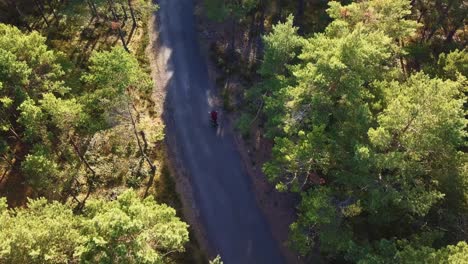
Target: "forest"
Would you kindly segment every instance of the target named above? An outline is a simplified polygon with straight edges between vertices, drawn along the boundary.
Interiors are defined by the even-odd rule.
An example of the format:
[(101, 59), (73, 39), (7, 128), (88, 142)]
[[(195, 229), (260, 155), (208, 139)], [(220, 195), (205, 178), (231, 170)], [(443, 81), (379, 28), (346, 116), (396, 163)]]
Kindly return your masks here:
[(164, 184), (164, 174), (168, 174), (161, 149), (164, 128), (152, 98), (153, 80), (150, 75), (149, 63), (144, 51), (149, 42), (147, 26), (149, 17), (158, 7), (146, 1), (1, 1), (0, 51), (0, 194), (5, 197), (0, 199), (0, 263), (168, 263), (182, 256), (189, 238), (188, 226), (166, 202), (174, 206), (177, 202), (168, 192), (155, 188)]
[[(220, 74), (215, 80), (224, 113), (234, 120), (235, 131), (248, 146), (267, 145), (265, 162), (260, 162), (262, 176), (278, 193), (287, 193), (294, 197), (294, 220), (288, 227), (288, 239), (284, 244), (295, 254), (294, 263), (468, 263), (468, 146), (467, 111), (468, 77), (467, 28), (468, 6), (465, 0), (196, 0), (197, 31), (215, 36), (208, 45), (208, 56)], [(147, 0), (0, 0), (0, 263), (224, 263), (235, 263), (223, 252), (207, 252), (186, 211), (173, 166), (180, 166), (169, 153), (170, 144), (163, 115), (168, 106), (157, 89), (155, 55), (152, 20), (164, 5)]]

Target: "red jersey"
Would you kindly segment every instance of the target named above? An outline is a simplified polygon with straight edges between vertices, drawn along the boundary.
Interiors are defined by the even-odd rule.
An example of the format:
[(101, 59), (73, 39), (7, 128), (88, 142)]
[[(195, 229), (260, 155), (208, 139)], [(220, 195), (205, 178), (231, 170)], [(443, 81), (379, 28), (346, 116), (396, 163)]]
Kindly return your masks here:
[(211, 111), (210, 115), (211, 113), (211, 118), (213, 121), (217, 121), (217, 112), (215, 111)]

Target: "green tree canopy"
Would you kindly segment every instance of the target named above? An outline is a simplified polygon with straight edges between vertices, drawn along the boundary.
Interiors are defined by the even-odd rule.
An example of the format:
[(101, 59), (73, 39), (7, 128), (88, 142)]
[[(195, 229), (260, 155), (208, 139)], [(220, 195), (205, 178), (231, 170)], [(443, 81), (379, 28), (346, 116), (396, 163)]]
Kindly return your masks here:
[[(272, 160), (264, 165), (264, 171), (278, 189), (300, 192), (302, 200), (299, 206), (299, 218), (291, 227), (291, 243), (303, 254), (309, 254), (317, 243), (322, 253), (332, 260), (366, 263), (388, 263), (400, 256), (403, 264), (414, 255), (422, 255), (429, 260), (432, 254), (441, 254), (439, 259), (448, 259), (450, 244), (455, 244), (462, 239), (463, 227), (460, 223), (468, 211), (468, 177), (466, 169), (466, 112), (464, 108), (466, 79), (462, 74), (464, 53), (458, 51), (440, 58), (441, 75), (444, 79), (432, 78), (424, 73), (408, 73), (402, 65), (401, 57), (405, 54), (400, 43), (414, 37), (418, 24), (409, 18), (410, 10), (409, 1), (369, 0), (344, 5), (331, 1), (328, 13), (334, 19), (323, 33), (318, 33), (307, 39), (300, 39), (302, 50), (295, 54), (292, 50), (282, 54), (283, 64), (296, 63), (282, 71), (271, 71), (260, 85), (275, 83), (268, 87), (275, 92), (264, 92), (265, 104), (263, 111), (267, 120), (266, 132), (275, 135)], [(271, 62), (271, 51), (278, 47), (289, 49), (283, 44), (284, 38), (273, 38), (281, 26), (293, 31), (292, 25), (280, 25), (265, 39), (266, 45), (265, 59), (261, 67), (268, 68)]]
[(90, 201), (84, 211), (83, 229), (85, 234), (83, 244), (78, 251), (84, 261), (92, 263), (107, 263), (111, 262), (126, 263), (164, 263), (165, 255), (174, 252), (184, 252), (184, 245), (188, 240), (188, 226), (175, 216), (175, 210), (165, 205), (158, 205), (151, 196), (141, 201), (134, 191), (126, 191), (114, 201), (108, 202), (97, 200)]
[(115, 201), (108, 201), (97, 199), (91, 200), (84, 209), (84, 214), (80, 215), (73, 214), (71, 207), (57, 202), (48, 203), (45, 199), (30, 200), (26, 208), (12, 209), (7, 209), (5, 199), (0, 199), (0, 223), (2, 227), (0, 231), (0, 262), (13, 264), (34, 263), (70, 263), (70, 261), (79, 261), (83, 263), (169, 263), (170, 253), (184, 251), (184, 245), (188, 240), (188, 226), (175, 216), (175, 210), (165, 205), (157, 204), (152, 197), (141, 200), (133, 190), (123, 192)]
[(114, 47), (111, 51), (95, 52), (91, 55), (90, 62), (89, 71), (83, 75), (82, 80), (86, 83), (87, 90), (82, 99), (87, 111), (93, 118), (93, 123), (100, 119), (100, 124), (105, 126), (111, 116), (115, 116), (115, 112), (119, 113), (119, 108), (122, 108), (122, 104), (128, 103), (128, 92), (136, 90), (143, 92), (147, 92), (151, 91), (153, 84), (151, 77), (140, 67), (136, 58), (127, 52), (121, 47)]
[[(0, 24), (0, 120), (1, 136), (10, 151), (21, 150), (17, 160), (25, 163), (13, 168), (21, 168), (22, 172), (16, 171), (25, 175), (27, 181), (42, 193), (52, 186), (46, 183), (64, 184), (57, 172), (61, 169), (56, 161), (60, 156), (53, 153), (61, 143), (60, 138), (72, 133), (86, 118), (82, 105), (75, 100), (69, 89), (63, 83), (64, 72), (59, 62), (60, 55), (49, 49), (45, 43), (45, 38), (35, 32), (25, 34), (13, 26)], [(54, 186), (52, 194), (57, 196), (62, 189)]]
[(18, 113), (18, 108), (23, 102), (29, 98), (36, 102), (41, 98), (42, 93), (49, 92), (64, 95), (68, 90), (60, 80), (63, 74), (55, 53), (48, 49), (45, 43), (45, 38), (41, 36), (36, 32), (25, 34), (15, 27), (3, 24), (0, 24), (0, 96), (1, 126), (3, 131), (15, 131), (16, 127), (14, 127)]
[(2, 227), (0, 230), (0, 262), (16, 264), (25, 263), (66, 263), (73, 258), (73, 254), (80, 241), (81, 235), (79, 231), (79, 225), (80, 217), (74, 216), (70, 207), (57, 202), (49, 203), (43, 198), (36, 200), (30, 200), (26, 208), (10, 209), (6, 209), (6, 201), (4, 198), (0, 200), (0, 223)]
[(274, 25), (271, 33), (263, 37), (263, 41), (265, 44), (265, 49), (264, 60), (260, 69), (262, 76), (269, 78), (279, 74), (284, 74), (287, 65), (294, 59), (295, 59), (298, 53), (298, 48), (300, 48), (304, 42), (302, 38), (297, 35), (298, 28), (293, 26), (294, 17), (290, 15), (285, 22)]

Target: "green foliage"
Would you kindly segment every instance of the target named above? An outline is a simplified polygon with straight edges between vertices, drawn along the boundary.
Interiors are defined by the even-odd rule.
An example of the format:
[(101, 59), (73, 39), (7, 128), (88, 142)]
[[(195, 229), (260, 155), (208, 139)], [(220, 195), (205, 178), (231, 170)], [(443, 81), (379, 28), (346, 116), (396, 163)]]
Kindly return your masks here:
[(67, 132), (80, 125), (86, 117), (84, 113), (83, 107), (75, 98), (69, 99), (63, 99), (55, 97), (52, 93), (46, 93), (41, 96), (43, 97), (39, 102), (42, 109), (47, 114), (47, 118), (50, 123), (64, 132)]
[(115, 47), (110, 51), (94, 52), (90, 59), (89, 73), (86, 73), (82, 78), (86, 83), (99, 90), (93, 90), (93, 92), (98, 92), (102, 95), (109, 93), (109, 100), (116, 94), (123, 94), (127, 88), (134, 87), (143, 90), (147, 90), (152, 88), (152, 82), (150, 78), (139, 66), (138, 61), (121, 47)]
[(168, 263), (169, 253), (184, 250), (184, 245), (188, 240), (188, 226), (175, 216), (175, 210), (165, 205), (159, 205), (151, 197), (141, 201), (134, 191), (128, 190), (119, 196), (116, 201), (93, 200), (86, 206), (83, 215), (74, 215), (70, 207), (57, 202), (49, 203), (44, 199), (30, 200), (27, 208), (11, 210), (6, 209), (6, 203), (5, 199), (0, 200), (0, 222), (2, 226), (0, 233), (0, 263), (66, 263), (78, 261), (82, 263)]
[[(283, 117), (284, 127), (283, 131), (287, 136), (283, 138), (274, 140), (278, 143), (274, 149), (274, 158), (272, 162), (266, 165), (266, 174), (273, 179), (287, 171), (287, 181), (294, 184), (301, 178), (306, 178), (309, 172), (318, 171), (329, 171), (330, 156), (337, 160), (345, 160), (351, 158), (343, 156), (345, 153), (354, 152), (355, 147), (369, 127), (371, 120), (371, 111), (370, 104), (375, 97), (369, 83), (375, 80), (384, 78), (385, 69), (388, 64), (388, 60), (394, 56), (391, 39), (378, 30), (370, 31), (365, 24), (357, 23), (355, 28), (342, 28), (338, 31), (333, 29), (340, 27), (347, 21), (337, 20), (330, 25), (325, 34), (318, 34), (312, 38), (308, 39), (299, 57), (304, 62), (292, 68), (296, 83), (293, 87), (288, 86), (281, 89), (282, 98), (271, 98), (281, 106), (285, 105), (286, 116)], [(268, 111), (269, 119), (277, 119), (282, 113), (278, 111)], [(284, 157), (279, 153), (292, 153)], [(300, 151), (296, 146), (304, 147)], [(272, 167), (281, 168), (275, 171)], [(309, 130), (315, 131), (308, 135)], [(320, 133), (321, 129), (327, 133)]]
[(440, 76), (449, 78), (454, 80), (458, 78), (458, 74), (464, 75), (462, 76), (468, 77), (468, 52), (466, 48), (462, 50), (456, 50), (448, 54), (440, 54), (438, 63), (439, 71)]
[(435, 250), (432, 248), (424, 247), (415, 249), (411, 247), (406, 247), (405, 249), (398, 253), (397, 257), (401, 263), (415, 263), (448, 264), (453, 264), (457, 263), (462, 264), (468, 263), (466, 256), (468, 255), (468, 245), (464, 240), (455, 245), (450, 245), (439, 250)]
[[(0, 137), (6, 139), (15, 139), (6, 141), (5, 155), (17, 155), (18, 166), (13, 168), (12, 174), (24, 174), (28, 184), (32, 186), (35, 193), (58, 199), (71, 192), (82, 191), (89, 185), (122, 183), (131, 175), (137, 175), (140, 181), (144, 178), (146, 167), (136, 161), (137, 146), (132, 133), (127, 132), (132, 128), (128, 124), (117, 126), (124, 118), (128, 118), (128, 113), (122, 114), (122, 110), (129, 110), (130, 105), (137, 95), (149, 94), (153, 86), (152, 78), (140, 66), (136, 58), (121, 48), (115, 48), (110, 51), (96, 52), (90, 58), (88, 71), (82, 74), (83, 88), (71, 90), (63, 85), (65, 77), (58, 60), (59, 55), (48, 49), (43, 38), (37, 32), (23, 33), (16, 28), (0, 24), (0, 74), (1, 78), (0, 95)], [(144, 131), (148, 144), (152, 144), (163, 139), (163, 126), (142, 115), (136, 123), (136, 129)], [(115, 131), (107, 133), (103, 130), (113, 126)], [(114, 136), (117, 132), (122, 133), (121, 137)], [(100, 139), (110, 142), (101, 144)], [(120, 147), (125, 149), (117, 151)], [(125, 127), (125, 132), (120, 131)]]
[(265, 45), (265, 49), (264, 60), (259, 71), (262, 76), (269, 78), (273, 77), (278, 74), (284, 74), (286, 67), (297, 55), (299, 49), (304, 42), (302, 38), (297, 35), (298, 28), (293, 26), (294, 17), (290, 15), (285, 22), (274, 25), (271, 33), (263, 37), (263, 41)]
[(82, 101), (86, 105), (86, 109), (90, 116), (95, 120), (99, 120), (99, 124), (105, 124), (110, 122), (111, 117), (128, 102), (128, 92), (135, 90), (145, 92), (151, 91), (153, 84), (150, 76), (140, 67), (136, 58), (127, 52), (121, 47), (114, 47), (111, 51), (95, 52), (91, 55), (90, 62), (89, 71), (83, 75), (82, 79), (86, 84), (88, 88), (87, 93), (83, 96)]
[[(443, 187), (451, 181), (459, 181), (461, 167), (458, 149), (465, 144), (464, 141), (467, 135), (465, 130), (467, 123), (463, 106), (466, 100), (461, 92), (462, 84), (458, 82), (431, 79), (427, 76), (422, 74), (416, 74), (402, 85), (396, 82), (384, 84), (383, 88), (390, 101), (384, 111), (377, 116), (379, 127), (369, 129), (369, 138), (372, 145), (376, 147), (375, 161), (385, 178), (386, 185), (400, 187), (394, 190), (395, 194), (393, 203), (397, 204), (415, 214), (425, 215), (434, 204), (445, 196), (436, 187)], [(460, 185), (457, 189), (444, 190), (447, 195), (452, 195), (456, 192), (467, 192)], [(384, 171), (394, 171), (390, 175)]]
[[(290, 14), (284, 23), (280, 23), (274, 26), (271, 33), (263, 37), (265, 48), (264, 60), (258, 72), (265, 78), (262, 82), (246, 92), (246, 96), (247, 100), (254, 102), (261, 100), (259, 105), (260, 109), (253, 107), (250, 109), (250, 115), (254, 115), (258, 116), (258, 111), (262, 110), (268, 117), (265, 125), (267, 129), (266, 135), (271, 138), (275, 136), (279, 127), (285, 122), (282, 116), (285, 110), (285, 105), (281, 103), (286, 95), (285, 91), (279, 88), (289, 85), (290, 66), (306, 41), (297, 34), (298, 28), (293, 26), (294, 17)], [(245, 114), (239, 122), (247, 129)]]
[(44, 114), (41, 108), (31, 99), (26, 99), (17, 109), (21, 111), (19, 120), (17, 121), (25, 127), (25, 134), (26, 138), (33, 140), (39, 136), (45, 134), (45, 131), (43, 131), (44, 126), (43, 125)]
[(416, 69), (421, 69), (428, 73), (445, 78), (437, 64), (437, 58), (442, 54), (447, 54), (456, 49), (463, 50), (466, 45), (465, 41), (466, 37), (464, 30), (466, 18), (468, 14), (468, 9), (463, 0), (420, 0), (416, 1), (412, 1), (412, 12), (411, 17), (424, 25), (419, 28), (417, 37), (412, 40), (405, 43), (405, 49), (409, 50), (406, 57), (409, 70)]
[[(318, 231), (326, 232), (332, 230), (327, 228), (328, 225), (336, 226), (339, 219), (335, 208), (330, 198), (331, 189), (324, 187), (302, 194), (302, 201), (300, 207), (301, 212), (304, 212), (299, 221), (291, 225), (291, 241), (293, 242), (293, 246), (300, 254), (306, 254), (314, 245), (316, 237), (315, 235), (308, 236), (304, 236), (304, 233), (313, 234)], [(332, 234), (328, 232), (327, 236), (320, 236), (324, 240), (331, 239)], [(344, 232), (341, 238), (345, 239)], [(336, 232), (334, 235), (338, 235)]]
[(0, 204), (1, 211), (0, 218), (1, 227), (0, 232), (0, 262), (5, 263), (18, 264), (29, 263), (33, 264), (54, 263), (67, 263), (72, 259), (75, 248), (79, 245), (81, 236), (78, 229), (80, 218), (73, 215), (71, 209), (66, 205), (61, 204), (57, 202), (49, 203), (44, 198), (36, 200), (29, 200), (27, 208), (22, 208), (11, 210), (6, 210), (6, 201), (4, 198)]
[[(28, 181), (35, 189), (39, 191), (43, 191), (48, 189), (52, 186), (57, 186), (61, 184), (60, 180), (59, 166), (52, 160), (51, 160), (47, 154), (39, 152), (39, 153), (28, 154), (25, 159), (22, 163), (22, 170), (26, 177)], [(55, 188), (55, 192), (59, 191), (60, 189)]]
[(254, 117), (247, 113), (243, 113), (237, 121), (236, 123), (236, 127), (239, 131), (243, 137), (248, 137), (250, 133), (251, 126), (253, 118)]
[[(8, 140), (9, 149), (18, 161), (17, 171), (12, 172), (13, 174), (23, 173), (28, 183), (34, 187), (35, 191), (57, 197), (61, 191), (60, 187), (65, 181), (59, 172), (62, 168), (58, 163), (59, 156), (54, 153), (59, 143), (57, 139), (65, 134), (72, 133), (84, 117), (82, 113), (82, 106), (73, 99), (67, 99), (70, 95), (70, 89), (63, 85), (64, 73), (58, 61), (58, 54), (48, 49), (45, 43), (45, 38), (34, 32), (26, 34), (14, 27), (0, 24), (0, 74), (1, 78), (0, 97), (0, 123), (1, 127), (0, 136), (16, 140)], [(62, 148), (61, 153), (65, 153)]]
[(95, 200), (89, 203), (85, 210), (83, 226), (86, 234), (84, 243), (79, 250), (79, 254), (84, 262), (97, 263), (107, 263), (111, 262), (128, 263), (162, 263), (164, 259), (164, 252), (183, 251), (183, 246), (188, 240), (188, 226), (175, 216), (175, 210), (165, 205), (157, 205), (153, 198), (147, 198), (142, 201), (138, 198), (135, 192), (128, 191), (120, 195), (116, 201), (107, 202)]
[[(19, 99), (23, 98), (26, 94), (35, 100), (43, 92), (53, 92), (63, 94), (68, 90), (61, 86), (59, 79), (63, 74), (60, 66), (57, 62), (57, 57), (55, 53), (47, 48), (45, 44), (45, 38), (36, 32), (25, 34), (15, 27), (3, 24), (0, 24), (0, 56), (1, 60), (0, 65), (0, 74), (3, 85), (3, 91), (9, 95)], [(25, 89), (28, 87), (34, 87), (34, 89)]]
[[(47, 42), (68, 55), (48, 49), (46, 39), (37, 32), (23, 32), (12, 26), (0, 24), (0, 152), (2, 179), (8, 179), (8, 188), (17, 188), (9, 183), (25, 185), (20, 187), (26, 191), (17, 196), (45, 196), (50, 200), (70, 201), (73, 196), (73, 205), (80, 204), (72, 210), (72, 204), (48, 203), (44, 198), (29, 201), (25, 208), (7, 209), (5, 198), (0, 199), (0, 263), (172, 263), (170, 253), (184, 251), (184, 245), (188, 240), (188, 226), (179, 219), (172, 208), (158, 204), (151, 198), (141, 201), (135, 192), (127, 191), (112, 202), (88, 198), (101, 185), (124, 184), (130, 174), (141, 182), (148, 173), (147, 164), (143, 162), (133, 134), (129, 132), (133, 124), (129, 122), (127, 113), (122, 114), (122, 104), (131, 111), (139, 112), (135, 125), (135, 133), (143, 133), (144, 147), (150, 159), (154, 159), (153, 145), (164, 138), (163, 125), (153, 120), (150, 115), (140, 113), (142, 106), (152, 113), (152, 103), (148, 99), (153, 87), (151, 77), (143, 69), (133, 55), (120, 48), (93, 53), (89, 61), (86, 52), (95, 48), (106, 50), (109, 46), (108, 39), (96, 46), (93, 38), (101, 33), (85, 31), (76, 35), (79, 25), (89, 24), (84, 29), (99, 29), (100, 25), (108, 30), (108, 22), (102, 23), (109, 11), (109, 1), (73, 1), (64, 4), (54, 0), (43, 3), (47, 14), (53, 4), (55, 13), (43, 19), (54, 19), (56, 23), (47, 25)], [(155, 11), (156, 6), (145, 0), (117, 0), (112, 1), (119, 16), (131, 19), (128, 7), (133, 6), (131, 14), (136, 16), (136, 27), (142, 28), (141, 20), (147, 20), (150, 11)], [(87, 2), (95, 4), (98, 18), (89, 20), (89, 13), (83, 14), (83, 8), (87, 8)], [(81, 39), (79, 44), (72, 41), (78, 35)], [(56, 41), (57, 36), (67, 40), (60, 43)], [(19, 12), (26, 11), (21, 3)], [(141, 105), (133, 104), (141, 99)], [(12, 205), (22, 201), (10, 201)], [(80, 65), (72, 65), (79, 60)], [(7, 190), (10, 194), (17, 190)], [(89, 190), (86, 196), (81, 194)]]
[(204, 0), (204, 3), (206, 10), (208, 18), (215, 21), (219, 22), (223, 21), (226, 17), (227, 16), (227, 12), (225, 9), (224, 1), (218, 0)]
[[(144, 71), (134, 56), (118, 46), (109, 51), (95, 52), (90, 59), (89, 71), (84, 74), (82, 78), (87, 92), (77, 100), (84, 105), (83, 110), (86, 114), (85, 122), (82, 126), (87, 133), (93, 134), (93, 144), (87, 148), (87, 153), (86, 157), (96, 173), (100, 185), (110, 186), (125, 183), (129, 186), (134, 187), (140, 186), (145, 178), (150, 175), (151, 169), (143, 159), (133, 131), (139, 134), (144, 132), (144, 138), (150, 147), (164, 138), (164, 125), (156, 121), (149, 115), (139, 112), (138, 105), (142, 105), (149, 108), (153, 107), (152, 102), (145, 100), (150, 96), (153, 86), (153, 82), (149, 74)], [(139, 138), (140, 141), (143, 147), (143, 139)]]
[[(13, 129), (12, 124), (14, 119), (18, 114), (17, 107), (21, 105), (24, 101), (30, 99), (37, 102), (40, 98), (42, 93), (48, 92), (60, 94), (66, 93), (68, 89), (63, 86), (59, 79), (63, 74), (60, 66), (57, 62), (56, 56), (52, 51), (48, 50), (45, 44), (45, 39), (36, 32), (28, 34), (24, 34), (16, 28), (8, 25), (0, 24), (0, 78), (1, 82), (0, 91), (1, 104), (0, 106), (2, 130)], [(29, 105), (33, 104), (29, 101)]]
[(79, 104), (75, 99), (63, 99), (55, 97), (55, 95), (51, 93), (44, 93), (41, 99), (36, 103), (31, 99), (26, 100), (17, 108), (21, 111), (18, 121), (25, 129), (25, 136), (33, 142), (33, 141), (47, 138), (48, 128), (53, 127), (58, 129), (62, 132), (67, 133), (71, 132), (87, 119), (83, 109), (83, 105)]
[(445, 251), (436, 247), (447, 246), (461, 239), (456, 233), (463, 229), (457, 219), (466, 219), (468, 190), (466, 167), (466, 155), (462, 150), (466, 148), (466, 79), (463, 75), (466, 51), (457, 51), (440, 57), (438, 75), (445, 79), (432, 78), (424, 73), (409, 73), (400, 66), (406, 51), (398, 44), (412, 39), (419, 24), (409, 19), (410, 11), (409, 1), (369, 0), (344, 5), (331, 1), (328, 13), (334, 19), (323, 33), (318, 33), (307, 39), (295, 35), (292, 23), (278, 25), (265, 39), (265, 59), (262, 66), (263, 82), (249, 92), (247, 98), (252, 101), (263, 99), (268, 134), (275, 136), (272, 159), (263, 166), (264, 172), (280, 191), (292, 191), (302, 193), (298, 220), (291, 225), (290, 239), (294, 248), (304, 255), (310, 254), (317, 241), (322, 253), (334, 260), (362, 263), (393, 263), (397, 257), (400, 263), (416, 263), (417, 258), (443, 262), (446, 256), (437, 259), (433, 256)]
[(398, 0), (390, 1), (386, 0), (380, 1), (367, 0), (362, 2), (354, 3), (344, 6), (338, 2), (334, 1), (329, 3), (330, 8), (327, 11), (330, 16), (334, 21), (326, 28), (326, 32), (343, 30), (338, 27), (344, 26), (348, 28), (359, 28), (367, 32), (372, 32), (377, 30), (381, 31), (387, 36), (393, 39), (405, 38), (414, 33), (417, 23), (413, 20), (407, 18), (411, 13), (410, 2), (405, 0)]

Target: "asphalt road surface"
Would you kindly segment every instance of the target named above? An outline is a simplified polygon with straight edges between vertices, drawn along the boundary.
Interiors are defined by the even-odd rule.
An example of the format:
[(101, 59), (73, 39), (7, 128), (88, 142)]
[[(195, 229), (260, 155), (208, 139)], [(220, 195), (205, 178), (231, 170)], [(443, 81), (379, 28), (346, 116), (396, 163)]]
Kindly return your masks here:
[(175, 139), (175, 146), (169, 146), (175, 149), (179, 160), (191, 181), (195, 200), (195, 208), (198, 212), (210, 246), (214, 251), (219, 253), (226, 264), (268, 264), (285, 263), (280, 252), (278, 242), (274, 240), (266, 220), (256, 202), (249, 177), (245, 171), (235, 146), (233, 133), (223, 125), (223, 114), (219, 116), (220, 126), (216, 128), (211, 126), (208, 113), (212, 108), (213, 90), (214, 86), (209, 80), (206, 62), (201, 53), (195, 28), (194, 5), (193, 0), (158, 0), (160, 8), (157, 15), (160, 46), (158, 57), (162, 85), (166, 87), (168, 92), (165, 104), (166, 133)]

